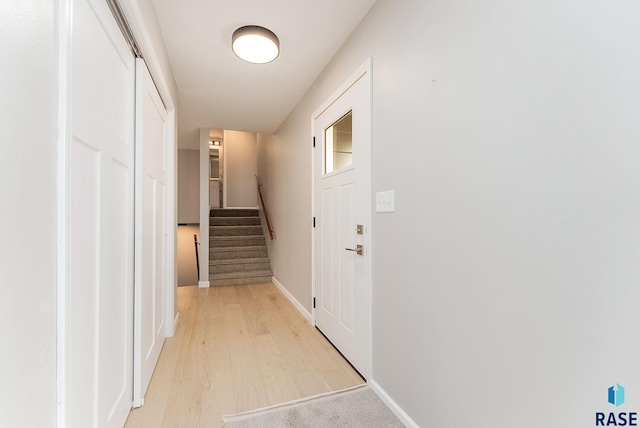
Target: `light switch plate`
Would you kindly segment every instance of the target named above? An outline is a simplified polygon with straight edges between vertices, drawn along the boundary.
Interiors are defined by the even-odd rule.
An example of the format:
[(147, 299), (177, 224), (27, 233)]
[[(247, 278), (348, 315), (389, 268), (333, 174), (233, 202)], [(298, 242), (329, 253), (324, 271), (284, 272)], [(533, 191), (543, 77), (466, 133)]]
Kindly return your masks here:
[(394, 189), (389, 191), (377, 192), (376, 195), (376, 212), (395, 212), (394, 195)]

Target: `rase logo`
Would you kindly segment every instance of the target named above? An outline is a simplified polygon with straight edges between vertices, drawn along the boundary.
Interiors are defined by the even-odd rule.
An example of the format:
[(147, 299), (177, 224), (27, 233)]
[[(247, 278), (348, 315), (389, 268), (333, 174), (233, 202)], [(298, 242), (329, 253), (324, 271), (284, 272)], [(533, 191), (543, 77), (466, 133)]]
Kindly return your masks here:
[[(596, 412), (596, 426), (637, 426), (637, 412), (617, 412), (619, 413), (611, 412), (607, 413), (601, 412)], [(609, 403), (617, 408), (625, 403), (625, 388), (617, 383), (609, 388), (608, 389), (608, 403)]]
[(618, 407), (624, 403), (625, 399), (625, 391), (624, 387), (616, 383), (616, 386), (611, 386), (608, 390), (608, 402)]

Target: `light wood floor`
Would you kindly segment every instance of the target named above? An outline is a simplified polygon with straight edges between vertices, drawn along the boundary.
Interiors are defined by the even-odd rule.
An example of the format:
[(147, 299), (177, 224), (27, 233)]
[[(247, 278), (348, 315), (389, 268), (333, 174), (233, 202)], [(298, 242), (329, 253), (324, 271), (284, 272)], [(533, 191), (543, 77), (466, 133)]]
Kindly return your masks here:
[(362, 379), (321, 334), (307, 322), (274, 285), (269, 283), (200, 289), (196, 287), (178, 287), (179, 325), (174, 336), (166, 340), (142, 408), (132, 410), (125, 427), (222, 427), (221, 416), (267, 406), (329, 391), (342, 389), (364, 383)]

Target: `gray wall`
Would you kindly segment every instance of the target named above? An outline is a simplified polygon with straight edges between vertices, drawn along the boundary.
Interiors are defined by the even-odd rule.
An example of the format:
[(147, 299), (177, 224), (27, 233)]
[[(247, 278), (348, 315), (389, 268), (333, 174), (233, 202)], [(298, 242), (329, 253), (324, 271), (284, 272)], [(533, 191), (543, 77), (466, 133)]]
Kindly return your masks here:
[(49, 427), (55, 425), (56, 415), (56, 264), (57, 96), (56, 10), (54, 1), (4, 2), (0, 14), (0, 114), (2, 121), (0, 128), (0, 220), (3, 230), (0, 246), (0, 284), (3, 292), (0, 301), (0, 404), (0, 427)]
[(178, 223), (199, 223), (200, 183), (200, 169), (199, 158), (200, 154), (199, 150), (178, 149)]
[(311, 201), (310, 182), (310, 115), (369, 56), (373, 56), (373, 190), (395, 190), (395, 214), (373, 214), (373, 379), (422, 427), (574, 427), (594, 425), (594, 413), (615, 410), (606, 401), (606, 389), (617, 382), (627, 387), (626, 411), (640, 411), (639, 329), (640, 275), (640, 167), (640, 105), (639, 2), (625, 0), (614, 3), (596, 0), (581, 3), (545, 0), (537, 2), (379, 0), (262, 151), (267, 163), (268, 204), (279, 236), (269, 249), (275, 277), (310, 310)]
[[(267, 134), (257, 133), (257, 174), (261, 183), (261, 190), (264, 201), (267, 206), (267, 211), (273, 232), (276, 232), (272, 211), (275, 207), (269, 206), (267, 202), (269, 198), (270, 187), (269, 183), (268, 164), (269, 145), (271, 140), (271, 135)], [(261, 217), (261, 222), (265, 236), (268, 237), (269, 233), (264, 216), (264, 212), (258, 196), (258, 203), (259, 213)], [(269, 255), (273, 248), (271, 239), (266, 239)]]

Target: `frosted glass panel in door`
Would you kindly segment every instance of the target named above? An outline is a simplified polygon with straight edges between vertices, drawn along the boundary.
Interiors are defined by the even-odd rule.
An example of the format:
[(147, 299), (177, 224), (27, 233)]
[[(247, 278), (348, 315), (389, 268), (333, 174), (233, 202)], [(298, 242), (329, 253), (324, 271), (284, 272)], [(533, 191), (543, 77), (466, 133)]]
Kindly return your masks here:
[(353, 161), (352, 134), (352, 110), (325, 130), (325, 164), (324, 173), (326, 174), (352, 165)]

